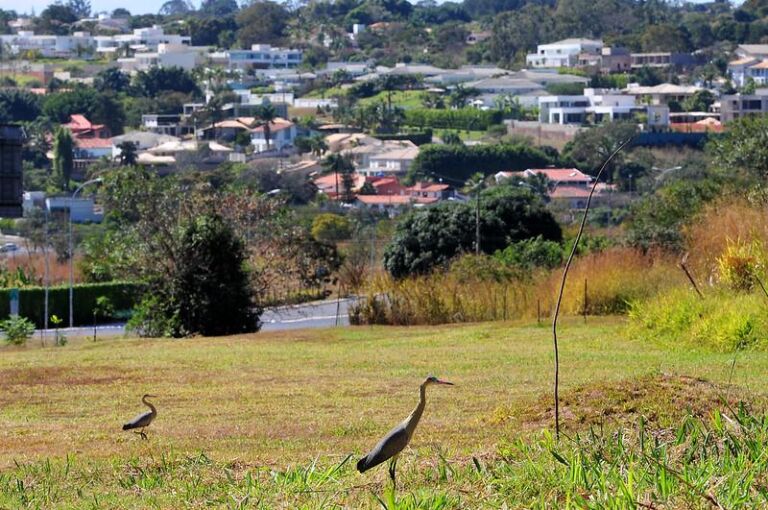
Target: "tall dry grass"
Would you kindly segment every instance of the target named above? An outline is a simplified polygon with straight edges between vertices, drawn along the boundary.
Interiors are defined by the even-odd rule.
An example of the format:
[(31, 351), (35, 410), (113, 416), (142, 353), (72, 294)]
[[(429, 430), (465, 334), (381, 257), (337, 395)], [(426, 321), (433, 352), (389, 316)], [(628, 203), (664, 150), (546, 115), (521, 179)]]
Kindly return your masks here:
[(712, 285), (717, 282), (718, 272), (718, 260), (727, 250), (730, 244), (736, 243), (745, 245), (757, 242), (768, 248), (768, 205), (751, 203), (746, 199), (730, 199), (716, 202), (705, 208), (685, 232), (686, 245), (689, 255), (688, 263), (695, 274), (702, 282)]
[[(449, 271), (398, 280), (382, 274), (372, 279), (364, 293), (369, 297), (351, 311), (352, 322), (363, 324), (384, 324), (407, 325), (486, 321), (546, 317), (552, 314), (562, 272), (561, 267), (551, 271), (540, 271), (533, 274), (491, 278), (476, 268), (473, 275), (454, 268), (465, 264), (458, 263)], [(684, 275), (675, 266), (673, 258), (650, 254), (627, 248), (613, 248), (602, 252), (587, 255), (576, 260), (571, 269), (563, 300), (562, 309), (565, 314), (581, 314), (600, 315), (625, 313), (633, 301), (647, 298), (671, 287), (685, 284)], [(586, 306), (585, 311), (584, 286), (585, 279), (587, 283)]]

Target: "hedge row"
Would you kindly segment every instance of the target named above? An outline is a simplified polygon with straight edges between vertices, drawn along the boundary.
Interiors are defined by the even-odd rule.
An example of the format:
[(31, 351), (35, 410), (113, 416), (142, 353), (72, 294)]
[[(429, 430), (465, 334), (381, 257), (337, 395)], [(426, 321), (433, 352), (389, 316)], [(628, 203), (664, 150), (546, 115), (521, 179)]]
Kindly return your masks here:
[(386, 134), (377, 133), (373, 135), (380, 140), (399, 141), (410, 141), (418, 146), (432, 143), (433, 133), (431, 129), (427, 129), (420, 132), (406, 133)]
[[(109, 299), (117, 315), (133, 308), (139, 301), (144, 289), (143, 284), (127, 282), (111, 282), (107, 283), (85, 284), (75, 285), (73, 289), (73, 319), (75, 325), (89, 325), (93, 323), (93, 312), (98, 298), (104, 296)], [(45, 289), (40, 287), (19, 288), (19, 315), (28, 318), (39, 328), (44, 327), (44, 313)], [(56, 315), (64, 320), (63, 324), (68, 326), (69, 308), (69, 287), (65, 286), (49, 287), (48, 302), (48, 316)], [(6, 319), (10, 314), (10, 295), (11, 289), (0, 289), (0, 319)], [(117, 317), (100, 317), (100, 320), (114, 319)]]
[(474, 130), (487, 130), (489, 126), (502, 123), (502, 112), (497, 110), (481, 110), (474, 108), (450, 109), (431, 109), (417, 108), (405, 110), (405, 124), (412, 126), (447, 129)]
[(410, 168), (408, 174), (408, 180), (447, 178), (449, 183), (454, 185), (463, 182), (476, 172), (488, 175), (500, 171), (519, 171), (531, 168), (542, 168), (548, 165), (558, 163), (555, 159), (537, 148), (527, 145), (503, 144), (466, 146), (457, 144), (441, 145), (427, 145), (423, 146)]

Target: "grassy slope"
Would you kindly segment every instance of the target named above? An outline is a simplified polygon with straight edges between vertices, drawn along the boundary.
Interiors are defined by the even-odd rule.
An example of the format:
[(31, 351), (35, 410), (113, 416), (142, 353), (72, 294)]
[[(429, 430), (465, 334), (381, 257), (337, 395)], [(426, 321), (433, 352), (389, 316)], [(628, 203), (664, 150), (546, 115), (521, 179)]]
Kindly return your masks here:
[[(218, 506), (270, 508), (279, 507), (323, 508), (333, 504), (355, 507), (374, 505), (387, 477), (384, 467), (359, 477), (350, 462), (332, 474), (328, 472), (351, 452), (356, 458), (416, 405), (418, 383), (430, 372), (457, 383), (455, 388), (430, 388), (427, 412), (399, 467), (412, 504), (403, 499), (400, 508), (478, 506), (498, 493), (480, 477), (446, 472), (471, 472), (472, 456), (492, 463), (501, 445), (548, 422), (521, 423), (535, 402), (549, 402), (552, 359), (550, 335), (546, 327), (491, 324), (421, 328), (357, 328), (176, 341), (124, 340), (77, 343), (61, 348), (4, 349), (0, 358), (0, 446), (0, 508), (16, 506), (122, 508)], [(623, 339), (621, 324), (610, 319), (586, 325), (565, 322), (561, 347), (563, 393), (590, 382), (609, 383), (662, 371), (723, 381), (727, 378), (730, 355), (665, 350)], [(138, 398), (145, 392), (155, 393), (160, 414), (146, 442), (120, 430), (120, 424), (142, 409)], [(741, 358), (737, 381), (757, 391), (768, 364), (768, 354), (756, 353)], [(526, 506), (526, 501), (513, 501), (513, 507)], [(307, 469), (316, 458), (318, 468)], [(565, 416), (575, 414), (566, 406)]]

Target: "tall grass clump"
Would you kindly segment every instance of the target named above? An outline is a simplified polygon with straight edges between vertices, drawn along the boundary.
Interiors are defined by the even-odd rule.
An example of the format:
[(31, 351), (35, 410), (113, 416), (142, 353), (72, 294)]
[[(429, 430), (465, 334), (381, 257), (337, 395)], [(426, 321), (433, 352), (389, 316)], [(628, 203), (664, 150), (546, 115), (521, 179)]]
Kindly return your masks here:
[[(423, 325), (462, 322), (522, 319), (550, 316), (554, 307), (562, 269), (523, 268), (505, 263), (505, 258), (467, 255), (454, 261), (448, 270), (420, 276), (398, 279), (385, 275), (379, 275), (371, 280), (365, 292), (367, 298), (351, 309), (352, 323), (360, 324)], [(626, 313), (631, 302), (648, 298), (674, 286), (685, 284), (684, 275), (675, 267), (673, 258), (644, 253), (633, 249), (616, 247), (582, 256), (573, 263), (561, 310), (567, 314), (607, 315)], [(587, 280), (587, 298), (585, 311), (584, 284)]]
[(749, 293), (735, 293), (725, 288), (712, 289), (702, 298), (689, 289), (675, 288), (653, 299), (634, 302), (629, 312), (629, 334), (643, 339), (671, 346), (695, 347), (730, 353), (735, 349), (749, 348), (768, 349), (768, 302), (763, 294), (757, 292)]
[[(683, 282), (682, 276), (675, 267), (673, 259), (668, 256), (653, 254), (645, 254), (638, 250), (630, 248), (618, 247), (602, 251), (590, 253), (575, 260), (571, 267), (561, 307), (565, 314), (609, 315), (626, 313), (632, 301), (648, 298)], [(556, 270), (536, 287), (536, 299), (549, 307), (560, 285), (560, 271)], [(586, 304), (585, 301), (585, 281), (586, 283)]]

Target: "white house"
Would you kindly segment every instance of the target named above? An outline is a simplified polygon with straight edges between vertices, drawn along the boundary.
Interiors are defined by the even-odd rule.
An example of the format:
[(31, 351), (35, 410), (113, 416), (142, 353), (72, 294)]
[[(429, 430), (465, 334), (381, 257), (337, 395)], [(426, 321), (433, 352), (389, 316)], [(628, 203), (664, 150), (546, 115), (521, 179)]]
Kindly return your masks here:
[(268, 145), (266, 140), (264, 125), (251, 129), (251, 142), (257, 152), (264, 152), (268, 150), (275, 150), (279, 151), (293, 146), (297, 134), (297, 130), (295, 124), (287, 119), (277, 118), (270, 124), (270, 140)]
[(602, 41), (576, 38), (562, 40), (548, 44), (538, 45), (536, 53), (526, 55), (526, 64), (531, 67), (536, 68), (548, 68), (575, 67), (578, 63), (580, 54), (600, 54), (603, 46)]
[(127, 72), (138, 71), (145, 71), (153, 67), (159, 67), (163, 68), (178, 67), (182, 68), (186, 70), (191, 70), (205, 62), (205, 57), (208, 51), (208, 47), (194, 47), (181, 44), (170, 44), (160, 43), (156, 52), (137, 52), (133, 57), (127, 58), (119, 58), (118, 62), (123, 70)]
[(62, 197), (50, 197), (45, 199), (45, 206), (49, 213), (53, 214), (57, 212), (65, 211), (70, 215), (73, 223), (99, 222), (102, 220), (103, 214), (97, 211), (95, 207), (93, 198), (74, 198), (67, 196)]
[(584, 95), (574, 96), (539, 96), (540, 122), (550, 124), (583, 124), (589, 121), (595, 123), (610, 122), (626, 120), (634, 120), (638, 114), (645, 114), (647, 126), (667, 126), (669, 122), (669, 110), (666, 106), (656, 105), (636, 105), (635, 96), (621, 94), (616, 91), (609, 91), (602, 89), (585, 89)]
[(99, 36), (95, 37), (96, 49), (96, 53), (114, 53), (123, 48), (129, 48), (134, 51), (143, 51), (147, 52), (157, 51), (161, 44), (172, 45), (185, 45), (190, 46), (192, 37), (175, 34), (165, 34), (163, 28), (157, 24), (151, 27), (139, 28), (133, 30), (132, 34), (122, 34), (111, 36)]
[(28, 51), (37, 51), (44, 57), (59, 57), (63, 58), (78, 57), (83, 58), (92, 55), (96, 48), (96, 42), (89, 32), (75, 32), (71, 35), (60, 36), (52, 35), (35, 35), (33, 31), (22, 30), (16, 34), (0, 35), (0, 44), (10, 49), (11, 53), (15, 55)]
[(224, 60), (230, 69), (240, 69), (259, 68), (263, 69), (276, 68), (292, 68), (296, 67), (301, 63), (302, 57), (302, 51), (298, 49), (293, 49), (276, 47), (266, 44), (253, 44), (250, 50), (230, 50), (212, 55), (214, 59)]
[(357, 171), (367, 176), (375, 176), (388, 175), (401, 176), (406, 174), (415, 159), (419, 153), (419, 149), (416, 145), (412, 147), (406, 147), (381, 153), (375, 155), (371, 155), (368, 159), (369, 164), (367, 168), (362, 168)]

